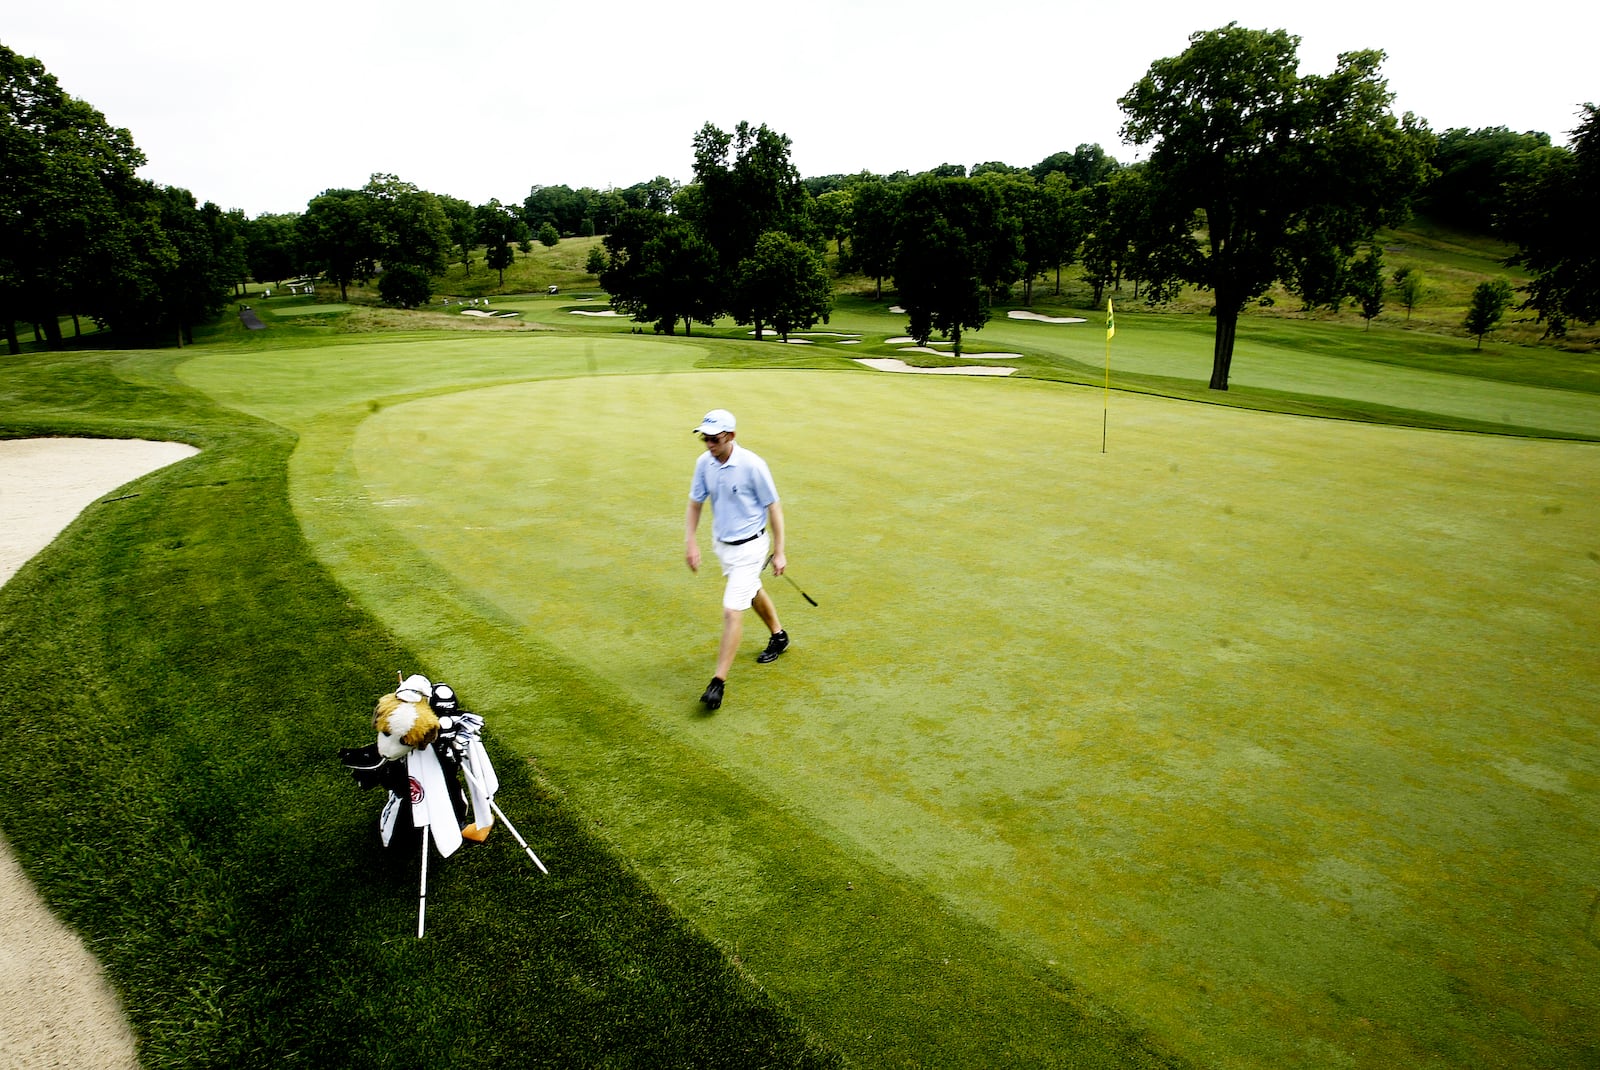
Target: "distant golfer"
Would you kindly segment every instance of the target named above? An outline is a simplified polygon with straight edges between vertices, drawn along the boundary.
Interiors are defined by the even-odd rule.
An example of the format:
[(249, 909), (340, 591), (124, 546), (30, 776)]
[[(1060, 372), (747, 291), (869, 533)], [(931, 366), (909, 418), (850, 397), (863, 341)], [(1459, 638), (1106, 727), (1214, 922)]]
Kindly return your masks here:
[(705, 501), (712, 501), (714, 548), (727, 581), (723, 598), (723, 623), (716, 672), (700, 699), (709, 711), (721, 707), (727, 677), (741, 643), (743, 612), (752, 607), (772, 634), (766, 647), (756, 660), (763, 664), (772, 662), (790, 645), (773, 602), (761, 585), (761, 574), (770, 553), (774, 575), (782, 575), (786, 567), (783, 514), (771, 472), (762, 458), (735, 443), (735, 416), (719, 408), (708, 413), (694, 432), (701, 436), (707, 451), (698, 458), (692, 479), (686, 516), (686, 563), (696, 573), (702, 560), (696, 533)]

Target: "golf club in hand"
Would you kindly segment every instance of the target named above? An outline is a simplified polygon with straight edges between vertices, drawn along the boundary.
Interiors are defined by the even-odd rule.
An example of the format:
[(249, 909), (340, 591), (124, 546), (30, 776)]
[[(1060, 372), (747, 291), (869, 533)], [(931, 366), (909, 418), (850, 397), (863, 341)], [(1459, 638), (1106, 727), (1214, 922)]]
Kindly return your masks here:
[[(785, 573), (782, 575), (808, 603), (817, 608), (818, 603), (808, 594), (790, 577)], [(773, 559), (769, 556), (765, 567), (770, 567)]]

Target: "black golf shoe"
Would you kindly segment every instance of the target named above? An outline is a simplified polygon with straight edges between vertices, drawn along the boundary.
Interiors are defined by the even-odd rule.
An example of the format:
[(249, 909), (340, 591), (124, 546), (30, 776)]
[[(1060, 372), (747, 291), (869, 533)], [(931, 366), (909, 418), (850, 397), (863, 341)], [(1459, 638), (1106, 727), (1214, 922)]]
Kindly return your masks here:
[(700, 700), (709, 712), (718, 709), (722, 703), (724, 692), (725, 682), (720, 678), (713, 678), (702, 695)]
[(776, 660), (787, 648), (790, 641), (786, 631), (780, 631), (772, 635), (765, 650), (757, 656), (758, 663), (766, 664)]

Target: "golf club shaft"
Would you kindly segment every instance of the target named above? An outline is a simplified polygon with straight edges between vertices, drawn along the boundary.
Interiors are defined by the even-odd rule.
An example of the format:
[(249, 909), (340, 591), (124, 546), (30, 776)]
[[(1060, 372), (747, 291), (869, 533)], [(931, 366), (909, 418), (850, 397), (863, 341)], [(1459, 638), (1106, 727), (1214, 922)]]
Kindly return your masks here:
[[(781, 574), (810, 605), (817, 607), (818, 603), (798, 585), (799, 584), (785, 573)], [(773, 559), (769, 556), (767, 565), (770, 566)], [(775, 575), (780, 575), (775, 571)]]
[(808, 603), (814, 606), (819, 604), (808, 594), (790, 577), (785, 572), (784, 578), (789, 581)]
[(539, 869), (548, 876), (549, 871), (516, 829), (495, 801), (489, 795), (481, 781), (469, 770), (463, 767), (462, 772), (467, 779), (484, 795), (493, 813), (497, 815), (513, 837), (524, 850)]
[(425, 925), (427, 873), (428, 869), (429, 825), (423, 825), (421, 840), (421, 876), (419, 898), (418, 928), (417, 933), (418, 939), (423, 938)]

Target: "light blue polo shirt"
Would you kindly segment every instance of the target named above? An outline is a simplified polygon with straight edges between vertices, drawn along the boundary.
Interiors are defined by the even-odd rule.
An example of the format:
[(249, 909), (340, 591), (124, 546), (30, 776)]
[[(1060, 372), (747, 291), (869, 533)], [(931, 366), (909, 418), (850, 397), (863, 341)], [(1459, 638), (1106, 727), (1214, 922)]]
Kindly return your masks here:
[(757, 535), (765, 526), (767, 508), (779, 500), (773, 479), (767, 464), (756, 454), (735, 443), (726, 464), (719, 464), (709, 451), (702, 452), (696, 463), (690, 490), (690, 499), (697, 502), (711, 501), (713, 515), (713, 537), (722, 542), (736, 542)]

